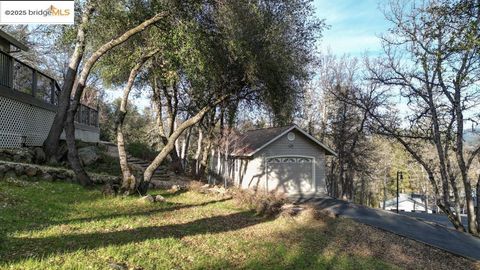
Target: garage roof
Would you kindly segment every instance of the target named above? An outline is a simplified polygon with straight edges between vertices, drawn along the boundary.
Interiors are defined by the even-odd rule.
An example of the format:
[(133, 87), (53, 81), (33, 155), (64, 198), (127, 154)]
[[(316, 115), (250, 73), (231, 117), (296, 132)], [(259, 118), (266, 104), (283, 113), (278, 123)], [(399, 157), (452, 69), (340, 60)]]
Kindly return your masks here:
[(336, 156), (335, 152), (312, 136), (300, 128), (296, 125), (288, 125), (290, 126), (277, 127), (260, 129), (250, 130), (238, 136), (234, 143), (235, 145), (235, 149), (233, 152), (233, 156), (251, 156), (277, 140), (289, 132), (293, 130), (297, 130), (298, 131), (325, 150), (327, 155), (332, 155)]

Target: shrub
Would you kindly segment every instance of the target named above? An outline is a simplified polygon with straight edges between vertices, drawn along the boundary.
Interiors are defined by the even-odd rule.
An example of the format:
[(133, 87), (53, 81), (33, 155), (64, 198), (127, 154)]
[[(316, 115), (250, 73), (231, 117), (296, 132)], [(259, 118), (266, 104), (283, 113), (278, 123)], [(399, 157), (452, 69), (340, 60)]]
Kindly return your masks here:
[(188, 190), (197, 192), (204, 193), (206, 192), (205, 183), (198, 181), (190, 181), (187, 187)]
[(268, 193), (255, 191), (251, 190), (246, 190), (236, 189), (231, 191), (234, 198), (239, 204), (247, 208), (255, 211), (257, 215), (268, 217), (272, 217), (278, 215), (281, 211), (282, 206), (287, 202), (286, 198), (284, 196), (274, 193)]
[(128, 153), (134, 157), (145, 160), (150, 161), (151, 161), (155, 158), (157, 154), (151, 147), (144, 143), (140, 142), (134, 142), (127, 144), (126, 149), (127, 153)]

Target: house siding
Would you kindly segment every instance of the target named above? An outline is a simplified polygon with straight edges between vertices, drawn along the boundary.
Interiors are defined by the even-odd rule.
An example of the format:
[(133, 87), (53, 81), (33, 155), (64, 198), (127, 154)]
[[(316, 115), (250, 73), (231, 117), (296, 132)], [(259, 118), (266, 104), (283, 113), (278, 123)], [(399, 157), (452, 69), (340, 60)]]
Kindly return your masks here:
[[(277, 156), (307, 156), (314, 157), (315, 175), (315, 184), (309, 192), (326, 193), (325, 172), (325, 150), (314, 142), (298, 131), (296, 130), (291, 131), (295, 134), (295, 138), (293, 141), (289, 141), (286, 134), (255, 154), (255, 157), (261, 157), (265, 161), (268, 157)], [(269, 189), (275, 188), (275, 183), (269, 184)]]

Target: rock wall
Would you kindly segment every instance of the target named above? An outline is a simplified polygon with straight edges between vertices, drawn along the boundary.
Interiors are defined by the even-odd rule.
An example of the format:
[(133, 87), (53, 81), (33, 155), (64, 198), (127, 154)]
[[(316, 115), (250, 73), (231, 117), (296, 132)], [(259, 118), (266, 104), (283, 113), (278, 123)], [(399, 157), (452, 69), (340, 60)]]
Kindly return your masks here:
[[(73, 171), (68, 169), (23, 163), (3, 161), (0, 161), (0, 180), (8, 178), (17, 178), (28, 181), (38, 181), (42, 180), (51, 181), (60, 181), (76, 183), (77, 181), (76, 177)], [(120, 177), (97, 174), (89, 174), (95, 184), (116, 183), (120, 183)]]
[(45, 162), (45, 153), (41, 147), (33, 147), (29, 148), (9, 149), (0, 149), (0, 161), (6, 161), (26, 163), (30, 163), (41, 164)]

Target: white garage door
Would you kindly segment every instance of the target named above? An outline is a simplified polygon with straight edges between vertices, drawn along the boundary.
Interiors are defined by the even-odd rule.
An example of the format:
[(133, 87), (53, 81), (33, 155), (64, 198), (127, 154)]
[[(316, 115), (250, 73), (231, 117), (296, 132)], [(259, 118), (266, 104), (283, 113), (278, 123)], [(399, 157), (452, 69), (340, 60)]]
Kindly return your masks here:
[(312, 192), (314, 191), (314, 159), (310, 157), (281, 156), (283, 157), (273, 157), (267, 158), (267, 184), (269, 190), (274, 190), (291, 194), (302, 194)]

